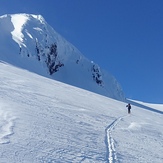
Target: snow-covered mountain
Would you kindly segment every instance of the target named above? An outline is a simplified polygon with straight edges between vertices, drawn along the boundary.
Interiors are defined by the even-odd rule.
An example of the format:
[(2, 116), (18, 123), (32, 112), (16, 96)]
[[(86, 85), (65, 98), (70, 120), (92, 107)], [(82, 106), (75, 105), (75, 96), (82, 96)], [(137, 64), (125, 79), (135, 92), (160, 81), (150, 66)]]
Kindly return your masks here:
[(0, 163), (163, 163), (163, 122), (162, 118), (163, 112), (163, 105), (158, 105), (148, 104), (136, 101), (130, 101), (132, 106), (131, 115), (127, 115), (126, 103), (109, 98), (75, 87), (30, 72), (26, 70), (15, 67), (5, 63), (0, 62)]
[(28, 70), (47, 77), (91, 91), (119, 100), (124, 100), (124, 95), (122, 90), (120, 86), (116, 80), (111, 74), (107, 73), (103, 70), (95, 63), (89, 60), (76, 48), (62, 37), (50, 26), (47, 23), (42, 16), (38, 15), (26, 14), (14, 14), (12, 15), (4, 15), (0, 17), (0, 60), (4, 61), (11, 64)]

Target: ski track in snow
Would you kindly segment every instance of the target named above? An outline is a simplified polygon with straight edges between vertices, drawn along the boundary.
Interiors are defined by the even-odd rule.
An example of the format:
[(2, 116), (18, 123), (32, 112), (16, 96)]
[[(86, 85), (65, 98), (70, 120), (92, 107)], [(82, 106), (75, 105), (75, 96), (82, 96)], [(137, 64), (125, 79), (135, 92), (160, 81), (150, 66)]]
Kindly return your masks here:
[(13, 130), (14, 126), (14, 123), (15, 117), (11, 116), (8, 112), (0, 112), (0, 144), (6, 144), (10, 143), (10, 141), (9, 137), (14, 134)]
[(115, 147), (115, 143), (112, 135), (112, 131), (115, 127), (123, 118), (127, 117), (128, 116), (123, 116), (121, 117), (120, 117), (114, 120), (105, 130), (105, 141), (107, 150), (107, 154), (106, 158), (107, 156), (106, 160), (107, 158), (107, 163), (116, 163), (118, 162), (117, 155)]

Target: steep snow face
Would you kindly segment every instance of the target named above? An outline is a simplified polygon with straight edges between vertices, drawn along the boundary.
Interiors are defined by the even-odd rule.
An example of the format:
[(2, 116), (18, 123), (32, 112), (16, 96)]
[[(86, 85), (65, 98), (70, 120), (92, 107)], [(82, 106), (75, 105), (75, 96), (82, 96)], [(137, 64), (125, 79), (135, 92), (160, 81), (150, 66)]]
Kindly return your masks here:
[(25, 48), (26, 46), (27, 45), (23, 44), (24, 34), (22, 32), (23, 25), (27, 22), (28, 19), (29, 18), (23, 15), (17, 15), (12, 17), (11, 16), (11, 20), (14, 26), (14, 30), (11, 32), (12, 36), (15, 41), (16, 42), (20, 45), (23, 45)]
[(119, 84), (116, 80), (112, 75), (105, 72), (95, 63), (89, 60), (76, 48), (62, 37), (50, 26), (47, 23), (41, 15), (23, 14), (16, 14), (12, 15), (5, 15), (0, 17), (0, 41), (2, 46), (0, 48), (0, 59), (4, 61), (25, 69), (56, 80), (69, 84), (91, 91), (119, 100), (124, 100), (124, 95), (122, 90)]

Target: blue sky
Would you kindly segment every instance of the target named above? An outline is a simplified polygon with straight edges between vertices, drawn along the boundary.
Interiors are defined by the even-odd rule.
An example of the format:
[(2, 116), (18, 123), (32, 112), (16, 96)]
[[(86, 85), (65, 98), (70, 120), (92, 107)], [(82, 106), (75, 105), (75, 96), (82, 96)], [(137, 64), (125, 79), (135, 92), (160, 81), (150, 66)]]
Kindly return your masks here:
[(18, 13), (24, 13), (41, 14), (50, 25), (66, 39), (78, 48), (88, 59), (92, 60), (102, 68), (113, 74), (121, 85), (125, 93), (126, 97), (142, 101), (156, 103), (163, 103), (163, 26), (163, 0), (44, 0), (40, 1), (22, 0), (1, 0), (0, 11), (0, 15)]

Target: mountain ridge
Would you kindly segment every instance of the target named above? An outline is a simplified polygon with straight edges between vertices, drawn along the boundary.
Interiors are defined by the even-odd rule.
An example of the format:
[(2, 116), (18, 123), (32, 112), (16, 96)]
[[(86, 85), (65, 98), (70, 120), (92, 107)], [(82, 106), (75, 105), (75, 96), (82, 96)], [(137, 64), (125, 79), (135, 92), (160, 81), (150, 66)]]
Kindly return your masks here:
[[(89, 60), (74, 46), (56, 32), (45, 20), (41, 15), (27, 14), (11, 14), (5, 15), (0, 17), (0, 29), (2, 29), (0, 33), (0, 41), (2, 45), (0, 49), (0, 59), (7, 62), (17, 66), (56, 80), (75, 86), (106, 96), (123, 101), (125, 98), (124, 94), (120, 85), (117, 81), (112, 75), (107, 73), (99, 67), (99, 65)], [(11, 48), (4, 48), (9, 46)]]

